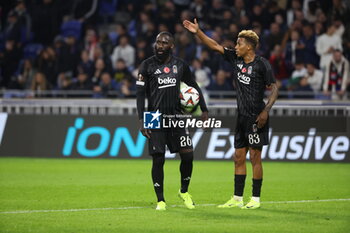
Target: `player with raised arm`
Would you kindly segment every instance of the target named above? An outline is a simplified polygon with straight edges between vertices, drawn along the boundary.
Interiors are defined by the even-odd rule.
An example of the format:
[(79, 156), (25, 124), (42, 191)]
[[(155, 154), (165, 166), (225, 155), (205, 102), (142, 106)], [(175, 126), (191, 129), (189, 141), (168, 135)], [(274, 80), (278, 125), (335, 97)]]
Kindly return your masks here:
[(148, 98), (148, 111), (153, 112), (153, 117), (156, 118), (162, 114), (171, 115), (181, 114), (180, 95), (180, 82), (183, 82), (199, 91), (200, 99), (199, 104), (202, 111), (202, 120), (208, 120), (208, 111), (201, 91), (199, 87), (192, 76), (189, 66), (182, 60), (172, 55), (172, 50), (174, 47), (174, 39), (171, 33), (167, 32), (162, 32), (157, 35), (154, 48), (155, 55), (143, 61), (140, 67), (137, 83), (137, 105), (139, 120), (141, 125), (140, 130), (144, 136), (149, 139), (149, 152), (153, 159), (152, 166), (152, 177), (154, 189), (158, 200), (156, 210), (166, 210), (166, 205), (163, 192), (163, 187), (164, 173), (163, 168), (165, 160), (165, 146), (168, 147), (171, 153), (179, 152), (181, 160), (180, 166), (181, 180), (181, 187), (179, 191), (179, 197), (183, 200), (186, 207), (193, 210), (195, 207), (191, 195), (187, 192), (191, 177), (193, 165), (193, 151), (192, 142), (187, 129), (181, 128), (159, 129), (148, 129), (144, 127), (143, 117), (145, 110), (145, 99)]
[[(229, 62), (232, 66), (235, 77), (234, 82), (237, 92), (238, 115), (237, 120), (234, 145), (236, 150), (235, 151), (234, 159), (235, 165), (234, 194), (232, 198), (224, 204), (218, 206), (221, 208), (239, 207), (243, 209), (255, 209), (260, 207), (260, 196), (262, 183), (263, 173), (261, 158), (262, 147), (269, 143), (268, 133), (269, 127), (268, 120), (269, 112), (278, 96), (278, 91), (272, 69), (268, 61), (264, 58), (255, 54), (255, 50), (259, 40), (259, 38), (255, 32), (251, 30), (244, 30), (239, 33), (235, 50), (228, 49), (220, 45), (215, 41), (204, 34), (200, 28), (195, 18), (193, 23), (187, 20), (183, 22), (184, 27), (191, 32), (198, 36), (201, 41), (211, 49), (222, 54), (225, 60)], [(245, 206), (243, 203), (243, 192), (245, 184), (246, 174), (246, 155), (249, 150), (253, 173), (253, 179), (252, 196), (249, 202)], [(267, 104), (263, 101), (265, 89), (270, 88)]]

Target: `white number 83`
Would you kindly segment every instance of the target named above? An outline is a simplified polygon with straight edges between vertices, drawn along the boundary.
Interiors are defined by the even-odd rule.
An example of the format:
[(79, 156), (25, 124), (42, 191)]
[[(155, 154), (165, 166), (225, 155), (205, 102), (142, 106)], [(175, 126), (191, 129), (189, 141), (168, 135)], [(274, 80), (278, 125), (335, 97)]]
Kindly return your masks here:
[(248, 135), (248, 139), (250, 144), (258, 144), (260, 142), (260, 138), (258, 134), (256, 133), (252, 134), (250, 134)]

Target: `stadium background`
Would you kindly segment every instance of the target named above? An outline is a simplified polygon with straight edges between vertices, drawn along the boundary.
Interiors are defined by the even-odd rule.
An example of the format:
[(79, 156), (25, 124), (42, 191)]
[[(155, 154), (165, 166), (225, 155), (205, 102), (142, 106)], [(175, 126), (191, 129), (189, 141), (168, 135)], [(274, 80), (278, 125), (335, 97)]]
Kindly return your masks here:
[[(332, 0), (284, 0), (280, 1), (260, 0), (216, 0), (130, 1), (108, 0), (27, 0), (21, 1), (3, 0), (0, 4), (1, 31), (0, 36), (0, 188), (0, 232), (259, 232), (349, 232), (349, 137), (350, 133), (349, 70), (339, 71), (341, 85), (331, 82), (329, 69), (334, 50), (339, 49), (343, 57), (341, 61), (346, 69), (350, 56), (350, 1)], [(135, 104), (135, 79), (138, 67), (142, 60), (153, 54), (152, 44), (158, 32), (164, 30), (172, 32), (176, 40), (175, 54), (189, 63), (193, 74), (206, 96), (211, 116), (233, 124), (220, 132), (193, 132), (196, 142), (194, 179), (190, 189), (198, 206), (197, 212), (188, 213), (170, 193), (177, 193), (178, 177), (178, 162), (175, 156), (167, 153), (166, 174), (166, 190), (170, 212), (162, 216), (154, 214), (154, 199), (151, 187), (150, 164), (145, 141), (138, 131)], [(223, 46), (234, 47), (238, 32), (243, 29), (253, 29), (260, 37), (260, 45), (256, 53), (269, 59), (280, 87), (279, 99), (271, 111), (270, 146), (264, 150), (265, 169), (262, 211), (251, 213), (227, 210), (219, 211), (212, 206), (224, 201), (232, 191), (232, 136), (237, 112), (232, 72), (220, 55), (211, 52), (182, 27), (181, 21), (198, 19), (203, 30)], [(327, 47), (334, 47), (325, 56), (320, 53)], [(83, 126), (78, 128), (76, 121), (83, 121)], [(173, 225), (174, 218), (183, 224)], [(161, 221), (154, 225), (155, 218)]]

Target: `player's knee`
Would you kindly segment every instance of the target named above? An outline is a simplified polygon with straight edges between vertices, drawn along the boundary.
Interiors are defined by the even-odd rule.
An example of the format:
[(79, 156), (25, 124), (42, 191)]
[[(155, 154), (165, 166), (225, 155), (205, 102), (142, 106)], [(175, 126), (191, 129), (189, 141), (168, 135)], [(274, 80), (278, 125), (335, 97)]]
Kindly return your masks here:
[(261, 152), (257, 151), (250, 151), (250, 160), (253, 165), (256, 164), (262, 163), (261, 162)]
[(165, 156), (163, 155), (153, 155), (153, 166), (163, 166), (165, 162)]
[(182, 152), (181, 150), (180, 155), (182, 161), (190, 162), (194, 161), (193, 160), (194, 155), (193, 157), (193, 151), (186, 152)]
[(235, 153), (234, 157), (234, 161), (236, 166), (239, 166), (244, 164), (246, 160), (246, 155), (242, 153)]

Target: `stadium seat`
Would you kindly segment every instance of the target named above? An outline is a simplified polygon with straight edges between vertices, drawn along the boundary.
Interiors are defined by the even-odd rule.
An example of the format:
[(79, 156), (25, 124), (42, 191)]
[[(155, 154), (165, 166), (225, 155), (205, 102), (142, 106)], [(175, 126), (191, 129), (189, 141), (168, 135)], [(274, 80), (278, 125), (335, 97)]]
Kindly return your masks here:
[(116, 12), (117, 7), (118, 3), (118, 0), (100, 0), (99, 3), (98, 13), (101, 18), (102, 18), (104, 23), (108, 23), (109, 21), (108, 19), (113, 17)]
[(30, 43), (26, 45), (23, 50), (23, 58), (26, 59), (35, 59), (39, 53), (40, 53), (43, 48), (43, 45), (38, 43)]
[(74, 36), (77, 40), (80, 39), (82, 26), (81, 22), (80, 22), (76, 20), (72, 20), (70, 21), (64, 22), (61, 27), (61, 33), (63, 37)]

